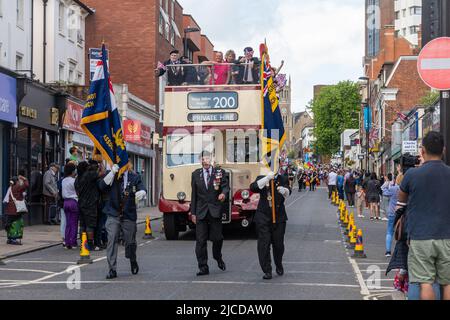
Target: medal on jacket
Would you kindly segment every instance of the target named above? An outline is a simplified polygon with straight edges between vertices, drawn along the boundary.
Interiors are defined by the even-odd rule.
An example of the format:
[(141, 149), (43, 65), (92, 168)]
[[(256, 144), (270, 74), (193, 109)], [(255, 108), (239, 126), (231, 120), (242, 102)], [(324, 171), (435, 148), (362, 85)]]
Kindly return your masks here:
[(267, 198), (270, 209), (272, 206), (272, 202), (273, 198), (272, 197), (271, 188), (268, 188), (267, 192), (268, 190), (268, 193)]
[(222, 170), (220, 166), (217, 166), (215, 169), (215, 176), (213, 182), (214, 189), (217, 191), (220, 189), (221, 182), (223, 175)]

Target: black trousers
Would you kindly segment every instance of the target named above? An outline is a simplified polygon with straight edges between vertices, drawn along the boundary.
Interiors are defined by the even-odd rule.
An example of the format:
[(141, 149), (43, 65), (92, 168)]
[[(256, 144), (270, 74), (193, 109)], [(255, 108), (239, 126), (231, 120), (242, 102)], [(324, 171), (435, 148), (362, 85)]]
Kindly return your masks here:
[(223, 243), (222, 222), (221, 218), (213, 218), (209, 212), (203, 220), (197, 220), (196, 229), (196, 248), (195, 250), (199, 268), (208, 268), (208, 260), (207, 241), (209, 240), (213, 242), (212, 250), (213, 252), (213, 258), (218, 261), (222, 260), (222, 252), (221, 254)]
[(333, 191), (337, 191), (337, 189), (336, 185), (328, 185), (329, 197), (330, 200), (332, 196), (332, 193)]
[(286, 222), (274, 224), (271, 222), (266, 223), (257, 223), (258, 236), (257, 245), (258, 256), (260, 265), (262, 269), (263, 273), (272, 273), (272, 266), (270, 252), (270, 247), (272, 244), (273, 252), (273, 257), (276, 267), (282, 267), (282, 260), (285, 248), (284, 245), (284, 238), (286, 227)]
[(347, 198), (349, 205), (350, 206), (354, 206), (355, 204), (355, 193), (353, 193), (347, 192)]

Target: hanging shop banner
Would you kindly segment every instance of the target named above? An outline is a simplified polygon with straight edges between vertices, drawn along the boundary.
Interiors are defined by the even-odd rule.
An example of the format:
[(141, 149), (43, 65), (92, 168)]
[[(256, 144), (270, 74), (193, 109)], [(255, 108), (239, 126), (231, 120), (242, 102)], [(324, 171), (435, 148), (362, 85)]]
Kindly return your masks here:
[(369, 132), (372, 126), (371, 127), (372, 121), (372, 115), (370, 106), (366, 106), (364, 109), (364, 127), (366, 132)]

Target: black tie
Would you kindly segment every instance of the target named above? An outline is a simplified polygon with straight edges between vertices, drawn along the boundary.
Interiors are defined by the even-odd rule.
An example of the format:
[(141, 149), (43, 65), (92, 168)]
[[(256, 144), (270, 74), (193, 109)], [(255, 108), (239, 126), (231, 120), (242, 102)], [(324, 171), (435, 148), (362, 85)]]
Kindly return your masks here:
[(207, 173), (207, 183), (206, 188), (208, 189), (210, 181), (210, 173), (209, 168), (206, 173)]

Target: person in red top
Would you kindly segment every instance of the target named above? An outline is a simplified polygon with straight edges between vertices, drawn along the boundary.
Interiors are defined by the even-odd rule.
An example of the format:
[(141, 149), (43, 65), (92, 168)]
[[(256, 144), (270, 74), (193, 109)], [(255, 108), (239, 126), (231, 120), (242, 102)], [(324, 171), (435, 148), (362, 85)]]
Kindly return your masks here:
[(23, 231), (24, 223), (22, 213), (17, 211), (14, 200), (19, 201), (24, 201), (24, 193), (28, 188), (29, 184), (28, 179), (21, 175), (20, 175), (17, 177), (13, 177), (10, 182), (10, 186), (3, 202), (7, 204), (5, 210), (6, 216), (6, 220), (5, 229), (7, 232), (7, 244), (16, 245), (22, 245), (21, 240), (23, 237)]

